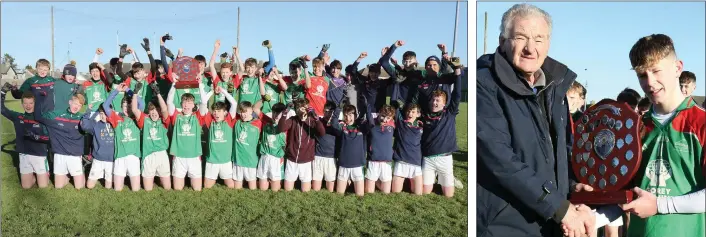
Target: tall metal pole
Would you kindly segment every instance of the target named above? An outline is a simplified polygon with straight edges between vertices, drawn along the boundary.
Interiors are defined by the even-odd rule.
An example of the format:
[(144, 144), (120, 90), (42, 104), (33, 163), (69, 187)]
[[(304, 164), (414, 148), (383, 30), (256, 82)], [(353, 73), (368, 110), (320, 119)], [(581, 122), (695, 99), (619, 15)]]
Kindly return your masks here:
[(459, 13), (459, 9), (460, 1), (457, 1), (456, 8), (455, 23), (454, 30), (453, 45), (452, 52), (451, 56), (454, 57), (455, 53), (457, 34), (458, 17)]
[(240, 26), (240, 9), (238, 6), (237, 13), (237, 38), (236, 36), (237, 40), (236, 46), (239, 50), (239, 40), (240, 36), (239, 32)]
[(51, 8), (51, 38), (52, 56), (52, 62), (51, 69), (54, 70), (55, 68), (55, 49), (54, 45), (55, 41), (54, 32), (54, 9), (52, 5)]
[(487, 22), (488, 14), (489, 13), (485, 12), (484, 17), (484, 39), (483, 54), (486, 54), (487, 46)]

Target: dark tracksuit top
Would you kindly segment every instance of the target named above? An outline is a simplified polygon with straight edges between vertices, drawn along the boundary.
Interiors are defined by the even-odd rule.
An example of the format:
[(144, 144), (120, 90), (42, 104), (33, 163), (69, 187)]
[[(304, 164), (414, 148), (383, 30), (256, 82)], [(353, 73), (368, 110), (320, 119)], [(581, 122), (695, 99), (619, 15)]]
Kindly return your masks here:
[[(417, 89), (422, 80), (418, 77), (414, 77), (414, 74), (401, 71), (405, 70), (402, 67), (398, 66), (393, 67), (390, 63), (390, 59), (397, 47), (394, 43), (387, 52), (381, 57), (380, 63), (382, 67), (391, 77), (395, 79), (393, 83), (401, 85), (397, 87), (393, 87), (392, 94), (390, 100), (392, 101), (401, 100), (406, 104), (417, 103), (416, 99), (417, 93)], [(406, 76), (411, 76), (409, 78)]]
[[(378, 92), (384, 92), (387, 86), (391, 84), (393, 80), (389, 79), (383, 80), (378, 79), (372, 80), (368, 77), (363, 77), (358, 71), (359, 62), (354, 62), (352, 65), (352, 71), (347, 72), (356, 76), (359, 82), (363, 84), (362, 101), (366, 101), (372, 106), (374, 106), (372, 112), (377, 112), (386, 102), (384, 98), (384, 95), (378, 96)], [(357, 108), (359, 112), (364, 110)], [(359, 107), (362, 107), (361, 103), (359, 103)], [(382, 61), (382, 57), (379, 63)]]
[(337, 149), (337, 133), (331, 124), (331, 119), (325, 121), (324, 118), (319, 119), (323, 125), (325, 129), (325, 134), (322, 136), (316, 137), (316, 141), (315, 156), (331, 158), (335, 158)]
[(53, 91), (54, 95), (54, 105), (55, 107), (51, 110), (67, 110), (69, 107), (69, 101), (75, 94), (79, 93), (80, 85), (76, 83), (69, 83), (62, 78), (55, 80), (54, 89)]
[(18, 90), (12, 91), (12, 94), (15, 99), (21, 99), (22, 93), (26, 91), (30, 91), (34, 95), (35, 99), (35, 104), (40, 106), (44, 111), (40, 112), (46, 113), (54, 110), (54, 87), (56, 79), (55, 79), (50, 76), (43, 77), (35, 76), (24, 81), (24, 82)]
[(423, 122), (420, 120), (416, 120), (412, 122), (408, 122), (404, 120), (403, 110), (398, 109), (395, 122), (396, 126), (395, 131), (395, 139), (393, 159), (399, 161), (418, 166), (422, 166), (422, 161), (421, 140), (423, 132)]
[(114, 162), (115, 138), (114, 130), (109, 123), (101, 121), (96, 122), (95, 119), (100, 114), (96, 112), (90, 117), (91, 111), (87, 111), (82, 117), (80, 125), (81, 129), (85, 132), (92, 135), (93, 147), (91, 154), (94, 159), (109, 162)]
[(380, 122), (376, 122), (372, 115), (372, 110), (371, 106), (367, 106), (366, 113), (367, 124), (369, 128), (368, 132), (370, 141), (369, 152), (371, 161), (382, 161), (387, 162), (392, 161), (393, 155), (393, 137), (395, 129), (395, 125), (393, 121), (385, 124), (377, 124)]
[[(46, 126), (47, 130), (49, 131), (50, 143), (53, 152), (57, 154), (72, 156), (81, 156), (84, 152), (84, 137), (79, 128), (79, 123), (82, 116), (80, 113), (72, 114), (69, 109), (57, 110), (47, 113), (42, 113), (42, 104), (35, 104), (35, 110), (34, 115), (38, 122)], [(46, 96), (54, 96), (50, 94)]]
[(437, 113), (428, 113), (424, 115), (424, 124), (422, 138), (422, 152), (425, 157), (450, 153), (454, 152), (458, 150), (456, 138), (456, 117), (459, 113), (459, 108), (461, 97), (461, 89), (460, 87), (462, 76), (456, 76), (454, 91), (451, 94), (451, 100), (445, 109)]
[[(353, 168), (362, 167), (365, 165), (367, 152), (367, 135), (369, 132), (369, 128), (367, 122), (361, 122), (360, 119), (351, 126), (347, 126), (342, 122), (339, 121), (338, 116), (332, 116), (332, 126), (340, 138), (340, 153), (338, 161), (338, 166), (346, 168)], [(334, 111), (334, 115), (339, 114), (341, 110), (338, 108)]]
[(36, 156), (47, 156), (47, 144), (49, 140), (48, 133), (45, 127), (35, 120), (33, 113), (21, 113), (10, 110), (4, 104), (6, 94), (2, 94), (1, 97), (2, 111), (2, 115), (10, 120), (14, 125), (16, 137), (15, 140), (16, 142), (15, 149), (18, 153)]

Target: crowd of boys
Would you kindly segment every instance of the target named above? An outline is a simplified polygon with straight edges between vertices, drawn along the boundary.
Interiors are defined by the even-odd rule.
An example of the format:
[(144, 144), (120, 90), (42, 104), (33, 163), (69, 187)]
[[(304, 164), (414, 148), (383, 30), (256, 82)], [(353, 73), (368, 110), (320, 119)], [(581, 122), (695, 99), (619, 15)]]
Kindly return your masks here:
[[(105, 179), (104, 187), (121, 191), (128, 176), (131, 190), (152, 190), (157, 176), (163, 189), (183, 190), (187, 174), (192, 189), (212, 188), (219, 178), (227, 187), (239, 189), (243, 187), (279, 190), (283, 179), (285, 191), (293, 190), (295, 181), (300, 180), (301, 191), (320, 190), (324, 182), (327, 191), (343, 193), (351, 183), (358, 197), (381, 189), (382, 193), (401, 192), (406, 179), (410, 179), (410, 191), (418, 195), (431, 193), (435, 181), (441, 185), (444, 196), (453, 197), (455, 181), (451, 155), (456, 149), (456, 117), (459, 113), (462, 66), (457, 58), (451, 58), (441, 43), (442, 58), (431, 56), (425, 60), (424, 67), (419, 67), (413, 51), (404, 52), (402, 66), (391, 55), (405, 43), (400, 40), (383, 49), (381, 59), (359, 71), (359, 64), (368, 54), (364, 52), (344, 70), (341, 60), (330, 61), (326, 44), (315, 59), (305, 55), (288, 62), (289, 77), (277, 69), (271, 42), (262, 42), (268, 51), (268, 61), (260, 66), (253, 57), (242, 61), (235, 46), (229, 59), (226, 53), (220, 55), (220, 67), (215, 67), (221, 41), (216, 41), (209, 63), (203, 55), (193, 57), (199, 63), (198, 90), (178, 87), (180, 79), (167, 60), (182, 57), (181, 49), (176, 57), (164, 46), (169, 37), (163, 37), (160, 43), (160, 58), (155, 60), (145, 37), (143, 45), (150, 62), (149, 69), (137, 61), (127, 73), (122, 70), (124, 57), (135, 52), (124, 44), (118, 56), (105, 65), (98, 62), (103, 49), (97, 49), (94, 62), (89, 65), (90, 78), (79, 84), (76, 79), (77, 70), (74, 64), (65, 65), (61, 78), (49, 77), (50, 64), (43, 58), (36, 62), (36, 73), (19, 87), (6, 84), (2, 87), (2, 114), (14, 123), (17, 136), (15, 150), (19, 153), (22, 188), (31, 188), (35, 183), (42, 189), (49, 184), (49, 164), (53, 162), (54, 186), (62, 189), (72, 178), (75, 189), (94, 188), (100, 179)], [(22, 102), (24, 113), (9, 111), (4, 102), (7, 91)], [(391, 104), (385, 103), (387, 87), (392, 89)], [(91, 166), (86, 180), (84, 163)]]

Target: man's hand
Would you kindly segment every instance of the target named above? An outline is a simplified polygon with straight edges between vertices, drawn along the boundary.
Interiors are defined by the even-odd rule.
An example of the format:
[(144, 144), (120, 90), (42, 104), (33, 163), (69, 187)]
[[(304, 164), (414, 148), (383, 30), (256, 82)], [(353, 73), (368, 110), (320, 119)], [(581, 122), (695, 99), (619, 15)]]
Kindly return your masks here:
[(401, 40), (397, 40), (395, 43), (396, 47), (400, 47), (404, 45), (405, 43), (405, 42)]
[(657, 214), (657, 201), (655, 195), (636, 186), (633, 190), (638, 197), (638, 198), (627, 204), (622, 205), (622, 209), (625, 211), (628, 211), (637, 215), (641, 218), (645, 218), (650, 217)]
[(143, 38), (143, 43), (141, 43), (142, 46), (145, 51), (150, 51), (150, 47), (149, 40), (148, 38)]
[(362, 59), (366, 57), (367, 57), (368, 53), (367, 55), (367, 52), (363, 52), (359, 55), (358, 59)]
[(587, 233), (586, 225), (591, 223), (584, 223), (590, 219), (588, 218), (593, 218), (589, 207), (589, 210), (587, 213), (584, 208), (580, 206), (576, 206), (572, 204), (569, 208), (565, 216), (561, 221), (562, 226), (564, 230), (564, 235), (570, 237), (580, 237)]
[(447, 47), (443, 44), (438, 44), (437, 47), (441, 50), (443, 54), (446, 54), (447, 53), (446, 48)]
[(590, 208), (583, 204), (582, 204), (571, 207), (573, 209), (584, 215), (584, 227), (587, 233), (578, 235), (571, 230), (566, 224), (562, 224), (562, 228), (564, 236), (574, 236), (578, 237), (583, 236), (597, 237), (597, 229), (595, 226), (595, 216)]
[(592, 192), (593, 190), (593, 188), (589, 185), (581, 183), (579, 183), (573, 186), (573, 191), (576, 192)]
[(103, 53), (103, 49), (101, 48), (97, 48), (96, 50), (96, 54), (99, 55), (101, 55)]

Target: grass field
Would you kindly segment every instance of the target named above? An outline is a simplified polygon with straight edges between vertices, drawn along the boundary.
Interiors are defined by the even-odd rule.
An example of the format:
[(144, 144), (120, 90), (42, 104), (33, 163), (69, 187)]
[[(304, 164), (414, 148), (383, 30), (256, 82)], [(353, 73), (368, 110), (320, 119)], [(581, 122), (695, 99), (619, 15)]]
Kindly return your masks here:
[[(439, 194), (416, 196), (406, 193), (385, 195), (378, 193), (359, 198), (350, 193), (342, 196), (324, 191), (304, 193), (297, 191), (274, 193), (270, 191), (228, 190), (222, 185), (199, 193), (189, 189), (182, 191), (166, 191), (159, 188), (151, 192), (141, 191), (136, 193), (126, 190), (118, 192), (98, 186), (93, 190), (75, 190), (71, 185), (59, 191), (53, 188), (22, 190), (19, 181), (18, 170), (13, 163), (15, 134), (12, 123), (2, 118), (1, 190), (2, 204), (2, 236), (329, 236), (466, 236), (468, 227), (467, 198), (468, 179), (467, 130), (467, 106), (464, 102), (457, 120), (457, 134), (460, 151), (454, 154), (454, 175), (464, 183), (464, 190), (457, 189), (454, 198), (448, 199)], [(8, 100), (7, 104), (12, 110), (21, 111), (19, 101)]]

